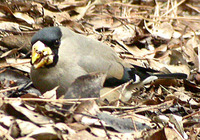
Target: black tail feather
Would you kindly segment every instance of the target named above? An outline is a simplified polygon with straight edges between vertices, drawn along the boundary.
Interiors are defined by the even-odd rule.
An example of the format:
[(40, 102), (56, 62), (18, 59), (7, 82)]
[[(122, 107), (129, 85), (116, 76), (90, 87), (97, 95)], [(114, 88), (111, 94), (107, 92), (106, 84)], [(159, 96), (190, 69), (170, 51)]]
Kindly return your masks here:
[(159, 79), (186, 79), (187, 77), (187, 75), (183, 73), (171, 73), (169, 74), (157, 73), (160, 72), (152, 69), (148, 69), (138, 66), (133, 67), (135, 68), (124, 68), (124, 74), (122, 78), (123, 79), (110, 78), (106, 79), (104, 86), (108, 87), (113, 86), (117, 86), (129, 81), (130, 80), (132, 79), (134, 84), (134, 82), (137, 83), (143, 82), (145, 84), (151, 82), (152, 80)]
[(153, 75), (158, 77), (158, 79), (186, 79), (187, 77), (187, 75), (183, 73), (172, 73), (168, 74), (155, 74)]

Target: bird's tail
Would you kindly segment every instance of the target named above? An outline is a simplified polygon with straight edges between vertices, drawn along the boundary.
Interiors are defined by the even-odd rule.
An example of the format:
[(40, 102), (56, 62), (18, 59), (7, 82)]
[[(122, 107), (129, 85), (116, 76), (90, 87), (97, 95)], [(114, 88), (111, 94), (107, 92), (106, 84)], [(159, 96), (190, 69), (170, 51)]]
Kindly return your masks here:
[(186, 79), (187, 77), (187, 75), (183, 73), (172, 73), (168, 74), (149, 74), (149, 76), (147, 76), (144, 78), (142, 78), (144, 79), (140, 81), (138, 80), (134, 80), (135, 83), (139, 83), (143, 82), (141, 83), (146, 84), (158, 79)]
[(186, 79), (187, 77), (187, 75), (183, 73), (171, 73), (167, 74), (155, 74), (153, 75), (158, 77), (158, 79)]
[(168, 74), (155, 74), (153, 75), (158, 77), (158, 79), (186, 79), (187, 77), (187, 75), (183, 73), (172, 73)]
[(187, 77), (187, 75), (183, 73), (176, 73), (164, 74), (158, 71), (152, 69), (140, 67), (141, 66), (135, 66), (134, 64), (134, 68), (129, 69), (125, 70), (128, 72), (129, 78), (133, 79), (134, 83), (140, 83), (142, 82), (144, 84), (150, 83), (150, 82), (155, 80), (158, 79), (186, 79)]

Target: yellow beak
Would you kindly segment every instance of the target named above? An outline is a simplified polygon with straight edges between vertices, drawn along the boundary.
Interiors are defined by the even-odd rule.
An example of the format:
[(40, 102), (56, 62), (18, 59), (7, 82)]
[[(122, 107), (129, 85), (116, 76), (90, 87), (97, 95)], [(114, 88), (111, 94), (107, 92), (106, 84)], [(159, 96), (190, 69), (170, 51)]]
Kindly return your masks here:
[(53, 63), (53, 58), (54, 56), (51, 49), (50, 48), (45, 46), (41, 41), (37, 41), (32, 47), (32, 55), (31, 62), (34, 68), (37, 69), (41, 67), (43, 67), (52, 63)]

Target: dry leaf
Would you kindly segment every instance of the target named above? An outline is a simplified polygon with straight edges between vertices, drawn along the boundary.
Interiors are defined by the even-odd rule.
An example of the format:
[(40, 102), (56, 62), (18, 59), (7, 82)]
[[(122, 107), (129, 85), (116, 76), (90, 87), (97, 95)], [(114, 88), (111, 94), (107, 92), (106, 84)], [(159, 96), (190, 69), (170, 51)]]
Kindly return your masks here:
[(85, 124), (90, 125), (96, 123), (94, 122), (98, 122), (98, 120), (87, 116), (86, 115), (92, 116), (96, 116), (97, 113), (100, 112), (100, 111), (95, 101), (91, 100), (86, 101), (83, 102), (79, 105), (78, 105), (75, 111), (77, 113), (74, 116), (74, 117), (76, 120), (77, 121), (83, 123), (81, 124)]
[[(135, 129), (141, 130), (146, 128), (150, 128), (144, 124), (137, 122), (134, 121), (130, 118), (118, 118), (114, 116), (110, 115), (106, 113), (100, 113), (96, 115), (98, 116), (98, 117), (101, 121), (105, 122), (105, 124), (119, 132), (124, 133), (129, 133), (135, 131)], [(134, 126), (135, 124), (135, 128)]]
[(46, 127), (41, 127), (37, 129), (27, 136), (28, 137), (32, 137), (36, 139), (40, 139), (38, 140), (42, 139), (40, 140), (44, 139), (48, 140), (49, 139), (58, 139), (58, 136), (56, 132), (52, 126), (44, 126)]
[(191, 39), (187, 41), (186, 45), (183, 47), (183, 51), (184, 51), (187, 57), (186, 60), (189, 62), (193, 63), (196, 69), (197, 68), (198, 70), (199, 66), (199, 61), (198, 56), (194, 50), (194, 48), (198, 47), (199, 42), (197, 38), (195, 37), (191, 38)]
[(0, 45), (1, 45), (11, 50), (12, 49), (16, 48), (17, 49), (23, 52), (24, 53), (26, 53), (30, 51), (31, 49), (31, 40), (32, 34), (27, 34), (25, 35), (11, 35), (3, 37), (0, 41)]
[(98, 73), (92, 73), (90, 74), (84, 75), (77, 78), (71, 85), (68, 89), (67, 93), (66, 93), (64, 98), (84, 98), (99, 97), (100, 90), (103, 86), (104, 80), (105, 82), (106, 74)]
[(65, 139), (75, 140), (79, 139), (80, 140), (85, 140), (83, 139), (87, 140), (91, 139), (96, 140), (96, 139), (101, 140), (106, 139), (104, 138), (100, 139), (102, 138), (98, 138), (87, 131), (85, 130), (81, 131), (80, 131), (73, 135), (65, 137), (67, 138)]
[(53, 99), (57, 99), (56, 91), (58, 88), (58, 86), (53, 89), (44, 93), (43, 96), (45, 98)]
[(173, 65), (169, 65), (157, 62), (158, 61), (151, 60), (149, 59), (148, 61), (150, 65), (150, 67), (156, 70), (158, 70), (163, 71), (161, 70), (165, 68), (172, 73), (184, 73), (188, 75), (188, 78), (190, 74), (190, 70), (188, 66), (186, 65), (178, 65), (180, 66)]
[(15, 17), (22, 20), (27, 22), (29, 25), (30, 23), (30, 25), (35, 23), (33, 19), (34, 18), (32, 18), (28, 15), (24, 13), (16, 12), (12, 14), (15, 16), (13, 17)]
[(20, 27), (21, 26), (17, 23), (9, 22), (4, 22), (6, 21), (0, 23), (0, 29), (4, 31), (18, 32), (21, 32)]
[[(155, 23), (157, 24), (152, 23), (153, 25), (152, 29), (149, 28), (146, 22), (145, 21), (145, 26), (146, 28), (153, 36), (157, 37), (157, 36), (162, 38), (165, 39), (171, 39), (173, 35), (174, 31), (174, 30), (171, 24), (167, 22), (159, 23)], [(148, 24), (150, 24), (149, 22)]]
[[(119, 100), (120, 92), (117, 90), (110, 92), (112, 93), (107, 94), (109, 92), (114, 88), (105, 87), (101, 89), (100, 92), (100, 96), (101, 96), (100, 100), (102, 104), (109, 104), (109, 105), (113, 104), (117, 101)], [(105, 93), (107, 95), (104, 96)]]
[(22, 107), (18, 105), (11, 103), (13, 104), (6, 104), (5, 107), (5, 111), (14, 116), (19, 117), (19, 115), (23, 115), (21, 116), (22, 118), (25, 117), (30, 120), (36, 124), (42, 125), (46, 124), (50, 124), (53, 122), (50, 119), (45, 116), (38, 114), (40, 113), (36, 113), (33, 111), (29, 110), (24, 107)]
[(115, 39), (116, 37), (116, 40), (119, 40), (124, 42), (124, 44), (131, 44), (135, 41), (137, 40), (134, 40), (136, 36), (136, 33), (135, 28), (137, 28), (131, 25), (127, 25), (125, 26), (121, 26), (115, 29), (113, 33), (113, 38)]
[(30, 63), (30, 59), (21, 59), (7, 58), (6, 61), (8, 63), (3, 66), (0, 66), (1, 67), (6, 67), (11, 66), (15, 68), (25, 72), (30, 73), (31, 64)]
[[(0, 139), (16, 140), (55, 139), (137, 139), (146, 139), (150, 140), (161, 139), (199, 139), (200, 130), (199, 127), (199, 120), (200, 116), (198, 113), (200, 98), (199, 97), (200, 88), (199, 83), (200, 76), (199, 72), (200, 54), (199, 42), (200, 28), (198, 0), (188, 1), (184, 1), (170, 0), (166, 2), (162, 1), (157, 2), (151, 1), (107, 1), (103, 0), (86, 1), (69, 0), (43, 1), (18, 1), (11, 1), (0, 3), (0, 56), (1, 60), (0, 65), (0, 104), (1, 109), (0, 122)], [(113, 48), (116, 53), (126, 62), (148, 68), (152, 68), (166, 73), (181, 72), (188, 74), (189, 78), (186, 80), (164, 80), (145, 85), (140, 88), (138, 84), (135, 90), (128, 86), (120, 86), (115, 88), (114, 93), (108, 91), (101, 105), (90, 102), (91, 99), (86, 98), (82, 99), (82, 95), (85, 97), (99, 97), (99, 92), (103, 86), (104, 79), (104, 74), (99, 73), (86, 75), (77, 79), (70, 88), (67, 98), (72, 94), (75, 99), (56, 99), (40, 98), (29, 93), (35, 90), (25, 90), (28, 94), (15, 98), (8, 97), (14, 92), (18, 95), (22, 93), (15, 89), (23, 89), (19, 83), (25, 83), (29, 77), (28, 73), (31, 66), (28, 57), (31, 45), (30, 42), (32, 35), (41, 28), (59, 25), (66, 26), (74, 31), (94, 38), (105, 43)], [(161, 118), (160, 121), (163, 125), (152, 121), (152, 116), (158, 116), (161, 114), (165, 116), (165, 120)], [(21, 75), (19, 77), (11, 72), (5, 73), (8, 69), (12, 71), (18, 71)], [(183, 121), (175, 118), (175, 113), (181, 116)], [(130, 130), (129, 128), (136, 130), (131, 133), (122, 133)], [(55, 91), (50, 91), (49, 96), (55, 95)], [(149, 129), (145, 129), (142, 124), (146, 124)], [(97, 113), (102, 118), (102, 120), (98, 120)], [(159, 86), (163, 83), (170, 86)], [(87, 100), (87, 102), (81, 104), (82, 100)], [(66, 106), (70, 105), (70, 111)]]
[(20, 134), (21, 136), (25, 136), (29, 134), (38, 129), (40, 128), (36, 125), (28, 121), (25, 121), (18, 119), (16, 121), (18, 125), (20, 130)]

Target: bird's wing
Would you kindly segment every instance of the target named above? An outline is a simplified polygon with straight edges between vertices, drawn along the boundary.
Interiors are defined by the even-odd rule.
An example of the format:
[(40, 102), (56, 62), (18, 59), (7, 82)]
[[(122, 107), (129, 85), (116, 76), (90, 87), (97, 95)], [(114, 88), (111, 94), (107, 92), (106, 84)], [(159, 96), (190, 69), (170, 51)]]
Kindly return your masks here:
[(77, 64), (78, 65), (83, 68), (86, 72), (90, 73), (91, 72), (102, 72), (107, 73), (107, 78), (113, 77), (119, 79), (123, 77), (125, 65), (130, 66), (129, 64), (124, 63), (110, 47), (104, 44), (103, 43), (93, 39), (73, 32), (65, 31), (66, 29), (65, 27), (63, 32), (69, 34), (64, 36), (66, 37), (62, 39), (66, 41), (65, 42), (61, 47), (65, 48), (63, 52), (68, 53), (64, 55), (69, 58), (65, 58), (68, 59), (73, 59), (73, 61), (69, 60), (70, 61)]

